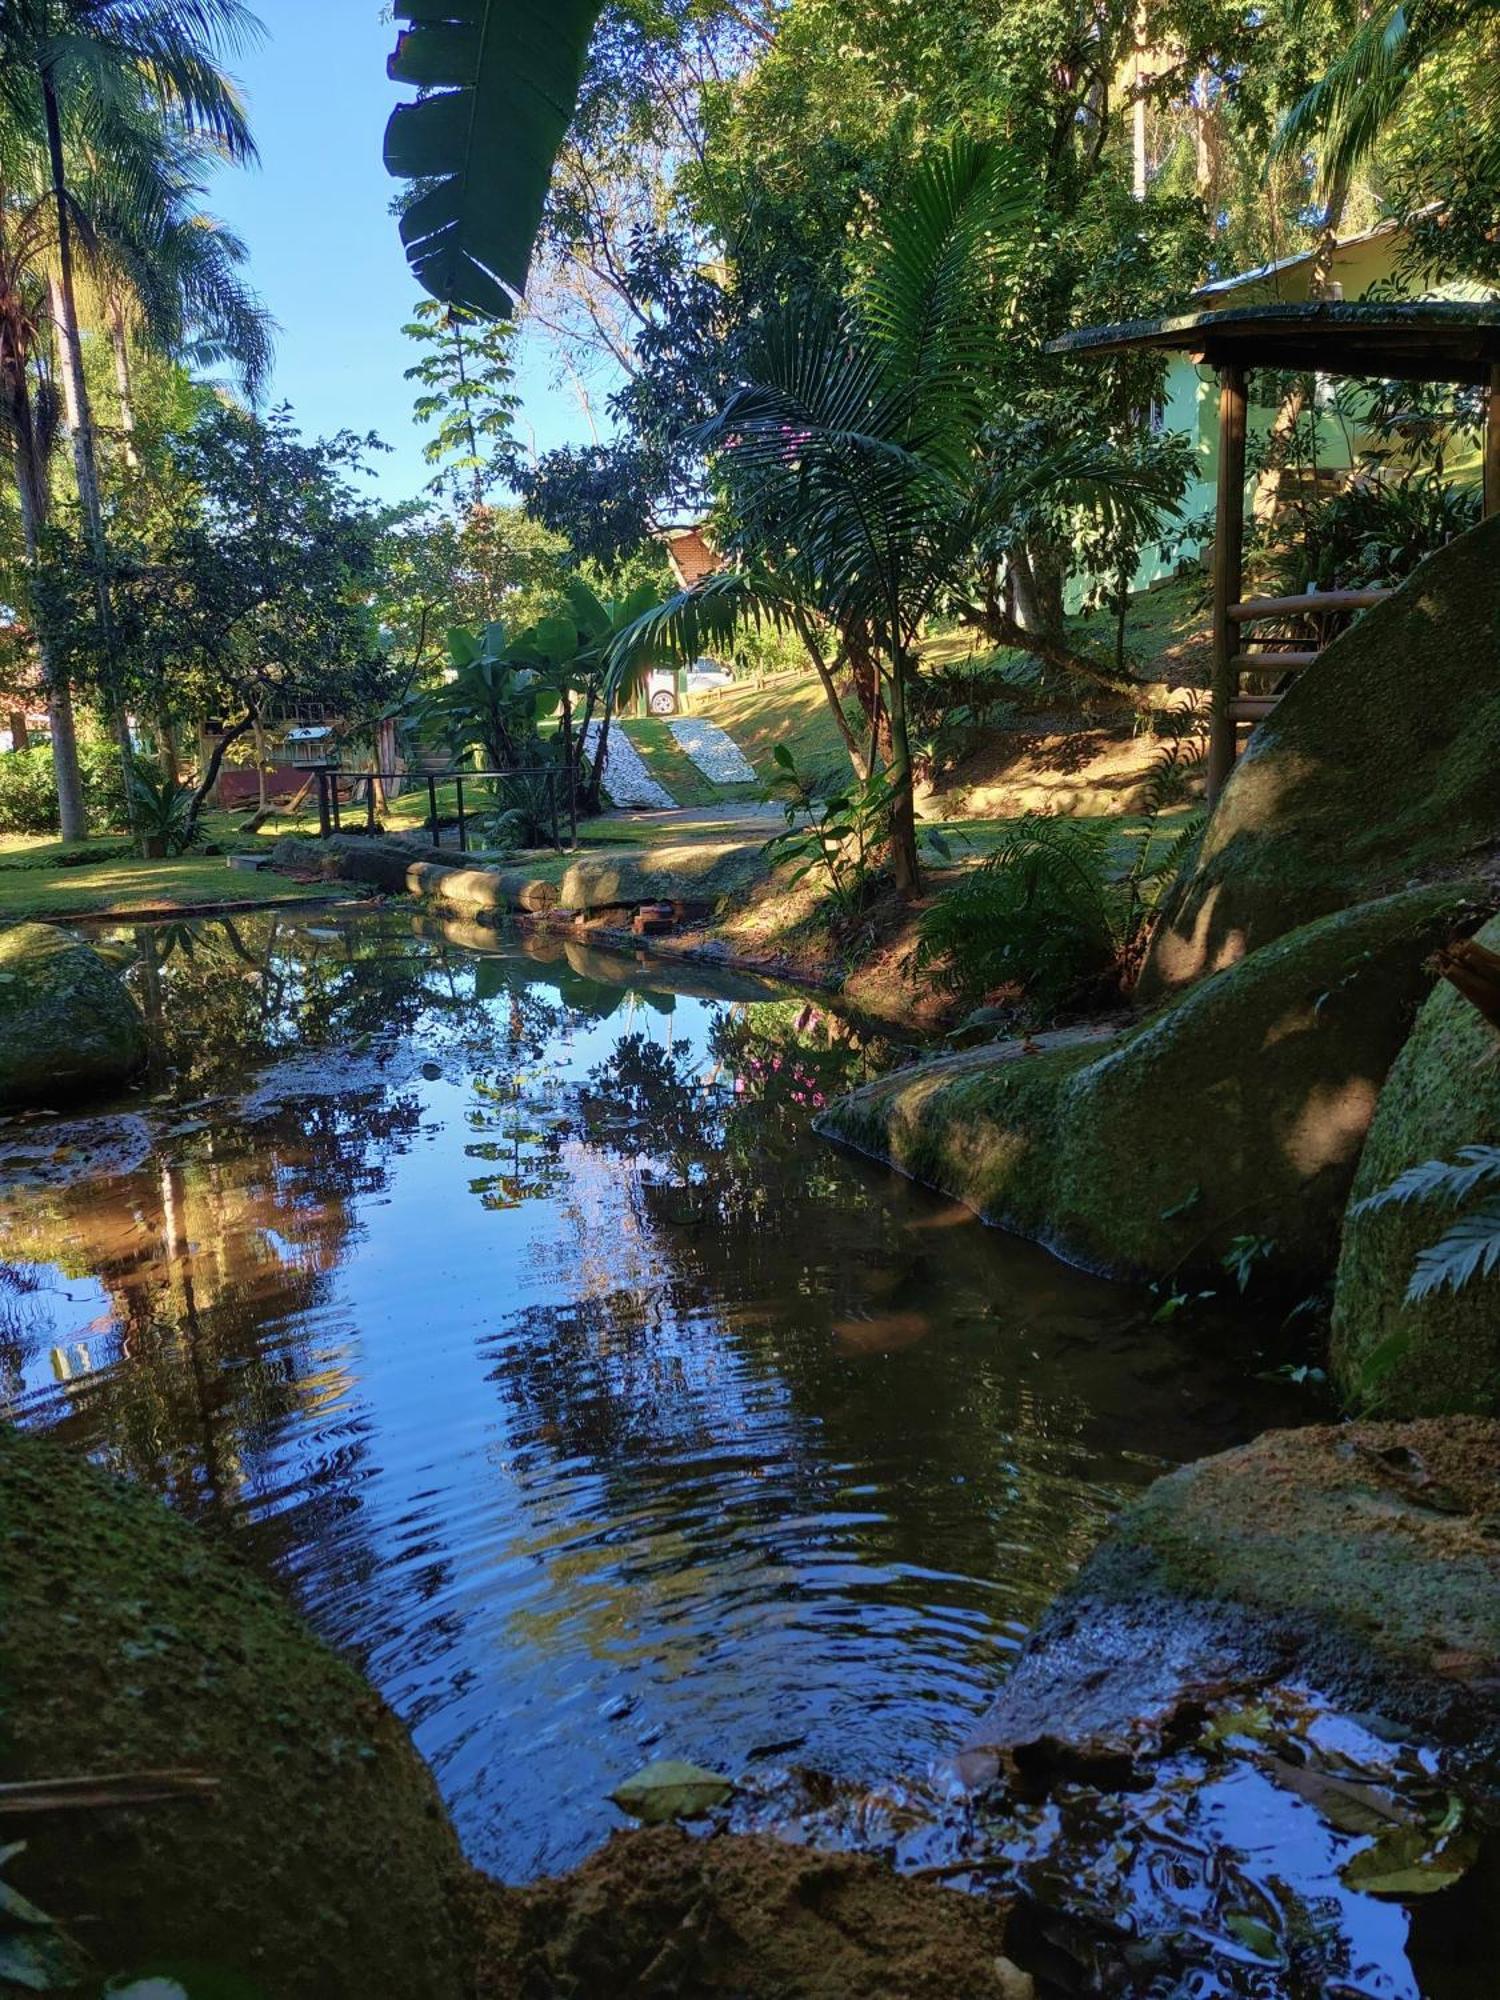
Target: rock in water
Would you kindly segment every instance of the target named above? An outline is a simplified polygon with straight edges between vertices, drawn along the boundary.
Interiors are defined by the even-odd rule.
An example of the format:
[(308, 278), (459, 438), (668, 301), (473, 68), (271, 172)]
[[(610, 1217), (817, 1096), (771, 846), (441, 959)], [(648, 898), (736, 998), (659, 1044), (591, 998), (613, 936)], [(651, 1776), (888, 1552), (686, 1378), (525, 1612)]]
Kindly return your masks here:
[[(1346, 1398), (1400, 1417), (1471, 1411), (1500, 1416), (1500, 1286), (1494, 1277), (1477, 1276), (1459, 1290), (1446, 1289), (1411, 1302), (1406, 1294), (1418, 1253), (1437, 1241), (1464, 1211), (1451, 1201), (1418, 1201), (1370, 1210), (1359, 1205), (1413, 1167), (1431, 1160), (1455, 1161), (1465, 1146), (1500, 1146), (1500, 1033), (1457, 989), (1443, 982), (1429, 999), (1381, 1094), (1346, 1219), (1336, 1282), (1332, 1350), (1335, 1376)], [(1478, 943), (1500, 950), (1499, 919), (1478, 933)], [(1494, 1201), (1493, 1181), (1474, 1197)]]
[(1500, 1507), (1500, 1423), (1457, 1417), (1406, 1424), (1365, 1423), (1266, 1433), (1249, 1445), (1193, 1464), (1157, 1481), (1132, 1505), (1049, 1612), (994, 1707), (977, 1725), (965, 1756), (970, 1782), (984, 1780), (985, 1763), (1067, 1777), (1089, 1762), (1139, 1763), (1202, 1725), (1197, 1707), (1253, 1702), (1270, 1682), (1305, 1681), (1351, 1707), (1372, 1707), (1396, 1732), (1450, 1741), (1482, 1763), (1500, 1749), (1500, 1542), (1492, 1532)]
[(1170, 898), (1141, 981), (1145, 999), (1182, 987), (1315, 918), (1409, 884), (1500, 836), (1494, 773), (1500, 764), (1500, 517), (1491, 518), (1429, 558), (1389, 601), (1365, 613), (1333, 643), (1250, 738), (1190, 866)]
[(26, 923), (0, 933), (0, 1106), (52, 1103), (90, 1092), (102, 1092), (129, 1079), (146, 1061), (147, 1045), (143, 1020), (122, 981), (92, 948), (50, 924)]
[(189, 1769), (218, 1782), (214, 1800), (39, 1814), (23, 1828), (28, 1845), (7, 1876), (90, 1948), (101, 1979), (164, 1963), (199, 1962), (276, 2000), (455, 2000), (466, 1991), (470, 1950), (458, 1912), (464, 1866), (431, 1778), (390, 1709), (243, 1562), (143, 1491), (111, 1478), (58, 1444), (0, 1429), (0, 1782)]
[(1431, 984), (1423, 961), (1475, 914), (1461, 889), (1411, 890), (1310, 924), (1197, 986), (1107, 1046), (1076, 1032), (1053, 1037), (1040, 1054), (1023, 1044), (992, 1045), (894, 1072), (829, 1108), (818, 1129), (972, 1205), (983, 1217), (1104, 1275), (1143, 1278), (1195, 1273), (1222, 1278), (1221, 1261), (1239, 1238), (1257, 1241), (1257, 1276), (1292, 1288), (1322, 1281), (1334, 1267), (1342, 1213), (1382, 1083)]

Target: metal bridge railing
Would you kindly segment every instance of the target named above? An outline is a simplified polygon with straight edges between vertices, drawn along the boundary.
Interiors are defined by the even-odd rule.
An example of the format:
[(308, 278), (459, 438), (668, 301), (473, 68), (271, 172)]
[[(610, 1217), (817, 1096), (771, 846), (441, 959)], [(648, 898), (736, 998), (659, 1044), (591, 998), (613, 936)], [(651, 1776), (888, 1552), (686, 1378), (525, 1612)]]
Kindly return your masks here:
[[(320, 837), (343, 830), (344, 810), (363, 804), (366, 833), (376, 833), (378, 788), (399, 778), (403, 785), (425, 781), (428, 797), (427, 828), (434, 847), (439, 846), (443, 825), (457, 825), (459, 853), (470, 852), (469, 823), (506, 810), (505, 795), (508, 787), (513, 800), (522, 785), (531, 788), (540, 784), (543, 794), (542, 816), (550, 829), (550, 842), (558, 853), (564, 852), (563, 829), (565, 815), (572, 822), (563, 793), (563, 773), (553, 766), (499, 772), (468, 768), (435, 773), (348, 771), (331, 766), (315, 769)], [(438, 789), (451, 783), (455, 788), (455, 814), (444, 816), (439, 813)], [(480, 811), (474, 811), (475, 786), (490, 786), (492, 795)], [(528, 812), (536, 806), (534, 796), (524, 801)]]

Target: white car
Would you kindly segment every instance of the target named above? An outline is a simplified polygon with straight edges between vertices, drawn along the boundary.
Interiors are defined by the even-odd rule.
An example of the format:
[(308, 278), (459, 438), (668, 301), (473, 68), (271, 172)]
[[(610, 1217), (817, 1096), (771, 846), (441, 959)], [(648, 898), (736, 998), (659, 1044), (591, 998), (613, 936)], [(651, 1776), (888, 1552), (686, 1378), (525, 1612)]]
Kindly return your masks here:
[(686, 689), (689, 694), (701, 694), (720, 691), (733, 686), (734, 676), (731, 670), (711, 658), (705, 657), (696, 660), (688, 670), (686, 676)]

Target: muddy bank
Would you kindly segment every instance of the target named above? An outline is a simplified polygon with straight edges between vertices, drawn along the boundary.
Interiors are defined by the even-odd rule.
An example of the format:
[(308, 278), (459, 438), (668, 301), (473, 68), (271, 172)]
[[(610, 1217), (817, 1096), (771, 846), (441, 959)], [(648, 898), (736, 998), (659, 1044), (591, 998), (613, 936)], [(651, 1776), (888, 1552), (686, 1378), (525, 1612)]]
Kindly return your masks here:
[(1033, 1985), (1004, 1956), (1004, 1915), (990, 1903), (898, 1877), (879, 1862), (857, 1855), (821, 1853), (754, 1836), (722, 1835), (707, 1839), (664, 1828), (617, 1836), (571, 1876), (496, 1896), (492, 1885), (476, 1884), (473, 1912), (482, 1943), (477, 1989), (483, 2000), (589, 2000), (724, 1995), (767, 2000), (1028, 2000)]

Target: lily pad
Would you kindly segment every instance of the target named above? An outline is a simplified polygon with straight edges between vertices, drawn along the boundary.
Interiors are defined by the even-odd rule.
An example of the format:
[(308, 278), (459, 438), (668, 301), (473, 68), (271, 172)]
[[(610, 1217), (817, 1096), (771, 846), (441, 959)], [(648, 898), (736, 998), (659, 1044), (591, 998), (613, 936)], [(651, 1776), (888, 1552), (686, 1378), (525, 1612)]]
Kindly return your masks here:
[(626, 1780), (609, 1795), (612, 1802), (629, 1815), (647, 1825), (659, 1825), (678, 1819), (698, 1817), (725, 1802), (733, 1795), (733, 1783), (725, 1777), (684, 1761), (668, 1759), (654, 1762)]

